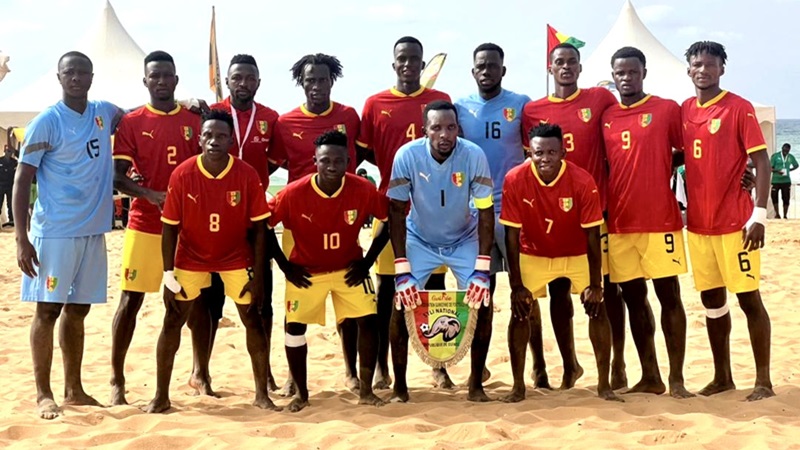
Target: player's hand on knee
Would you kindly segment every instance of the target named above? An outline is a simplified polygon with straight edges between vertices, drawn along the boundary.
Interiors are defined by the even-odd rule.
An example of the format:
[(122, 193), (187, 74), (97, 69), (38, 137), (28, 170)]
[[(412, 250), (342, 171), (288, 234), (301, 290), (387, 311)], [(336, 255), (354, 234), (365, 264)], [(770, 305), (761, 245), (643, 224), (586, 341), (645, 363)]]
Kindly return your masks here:
[(512, 317), (517, 320), (527, 320), (529, 317), (532, 304), (535, 300), (533, 297), (531, 292), (523, 285), (512, 287), (511, 296), (511, 303)]
[(476, 260), (475, 269), (467, 281), (467, 293), (465, 297), (465, 301), (472, 309), (479, 309), (482, 305), (488, 307), (490, 302), (490, 270), (491, 256), (479, 255)]
[(413, 309), (422, 304), (419, 292), (419, 282), (411, 273), (410, 264), (406, 258), (399, 258), (395, 260), (395, 306), (397, 310), (408, 309)]
[(764, 247), (765, 241), (765, 225), (767, 213), (766, 214), (766, 208), (755, 207), (751, 216), (743, 230), (743, 249), (746, 251), (753, 251)]
[(591, 318), (597, 318), (602, 307), (603, 299), (603, 289), (599, 286), (593, 286), (589, 285), (581, 294), (581, 301), (583, 304), (586, 314)]
[(366, 278), (370, 276), (370, 270), (371, 264), (366, 259), (362, 258), (351, 263), (345, 275), (345, 279), (347, 286), (352, 287), (356, 286), (362, 283)]
[(19, 242), (17, 246), (17, 256), (18, 266), (25, 275), (31, 278), (35, 278), (37, 274), (35, 267), (39, 266), (39, 261), (34, 246), (26, 239)]
[(299, 288), (308, 288), (312, 285), (311, 278), (311, 274), (303, 267), (288, 260), (281, 268), (287, 280)]

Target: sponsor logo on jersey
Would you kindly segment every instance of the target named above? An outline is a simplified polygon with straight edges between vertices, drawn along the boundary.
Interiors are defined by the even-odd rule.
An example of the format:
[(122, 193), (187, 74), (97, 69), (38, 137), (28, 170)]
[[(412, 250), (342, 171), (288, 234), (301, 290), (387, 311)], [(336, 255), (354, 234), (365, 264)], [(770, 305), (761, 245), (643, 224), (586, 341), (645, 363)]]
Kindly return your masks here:
[(559, 205), (561, 209), (565, 212), (569, 212), (572, 209), (573, 205), (573, 201), (572, 197), (568, 197), (564, 198), (559, 198)]
[(515, 108), (510, 107), (506, 107), (503, 111), (503, 115), (506, 121), (511, 122), (515, 119), (517, 118), (517, 112)]
[(590, 108), (583, 108), (578, 111), (578, 116), (583, 122), (587, 123), (591, 120), (592, 116), (592, 113)]
[(337, 124), (335, 128), (336, 130), (344, 134), (346, 134), (346, 128), (345, 124)]
[(348, 225), (352, 225), (354, 224), (356, 220), (358, 215), (358, 211), (354, 209), (355, 210), (348, 210), (344, 212), (344, 217), (345, 221)]
[(720, 129), (721, 125), (721, 119), (717, 118), (715, 118), (710, 120), (708, 124), (708, 129), (711, 134), (716, 134), (719, 129)]
[(126, 268), (125, 271), (124, 276), (125, 280), (129, 281), (133, 281), (135, 280), (137, 275), (137, 271), (136, 269), (132, 269)]
[(236, 206), (240, 203), (241, 199), (241, 195), (240, 191), (228, 191), (227, 194), (227, 202), (232, 206)]
[(96, 116), (95, 118), (95, 122), (97, 126), (100, 130), (103, 130), (104, 128), (104, 121), (102, 117), (100, 116)]
[(269, 122), (260, 120), (261, 121), (258, 121), (259, 130), (262, 135), (266, 134), (268, 130), (268, 123)]
[(193, 136), (193, 130), (191, 127), (187, 126), (183, 126), (182, 128), (183, 136), (186, 141), (189, 141)]
[(51, 293), (55, 291), (58, 285), (58, 277), (52, 276), (48, 276), (46, 279), (46, 287), (47, 291)]
[(650, 113), (644, 113), (639, 115), (639, 122), (641, 127), (643, 128), (648, 126), (652, 121), (652, 114)]
[(154, 130), (150, 131), (141, 131), (142, 136), (146, 136), (152, 138), (150, 139), (154, 139)]
[(451, 174), (451, 180), (456, 187), (462, 187), (464, 180), (464, 173), (462, 172), (455, 172)]

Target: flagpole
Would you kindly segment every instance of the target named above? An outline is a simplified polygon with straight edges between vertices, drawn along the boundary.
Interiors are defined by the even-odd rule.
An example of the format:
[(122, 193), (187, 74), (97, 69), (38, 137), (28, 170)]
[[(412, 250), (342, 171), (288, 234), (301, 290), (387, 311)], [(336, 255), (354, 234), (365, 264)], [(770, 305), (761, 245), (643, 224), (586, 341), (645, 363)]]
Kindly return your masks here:
[(221, 81), (216, 39), (215, 14), (215, 8), (212, 4), (212, 15), (209, 50), (209, 81), (210, 89), (215, 93), (216, 101), (218, 102), (222, 101), (222, 94)]

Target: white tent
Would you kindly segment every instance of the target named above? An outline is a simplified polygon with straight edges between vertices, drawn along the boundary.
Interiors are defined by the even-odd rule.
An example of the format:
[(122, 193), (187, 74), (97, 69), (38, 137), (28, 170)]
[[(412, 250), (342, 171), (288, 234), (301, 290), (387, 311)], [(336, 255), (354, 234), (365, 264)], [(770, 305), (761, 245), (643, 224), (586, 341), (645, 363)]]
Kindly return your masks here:
[[(108, 100), (124, 108), (131, 108), (145, 104), (148, 99), (148, 92), (142, 84), (144, 53), (121, 24), (111, 4), (107, 0), (102, 12), (81, 41), (73, 46), (64, 48), (64, 52), (74, 50), (82, 51), (92, 60), (94, 68), (94, 81), (89, 93), (89, 99)], [(54, 60), (52, 70), (46, 75), (0, 102), (0, 127), (5, 128), (12, 126), (22, 127), (40, 111), (58, 101), (61, 97), (62, 92), (56, 76), (56, 61)]]
[[(591, 55), (582, 62), (583, 69), (579, 81), (580, 85), (584, 87), (599, 86), (614, 86), (611, 76), (610, 59), (614, 52), (623, 46), (632, 46), (641, 50), (646, 55), (648, 72), (645, 82), (645, 91), (661, 97), (672, 99), (680, 103), (687, 98), (694, 96), (694, 88), (686, 72), (687, 66), (686, 62), (672, 54), (645, 26), (637, 14), (630, 0), (626, 0), (615, 24)], [(760, 125), (768, 146), (768, 150), (771, 154), (775, 149), (776, 135), (776, 120), (775, 107), (762, 105), (753, 102)]]

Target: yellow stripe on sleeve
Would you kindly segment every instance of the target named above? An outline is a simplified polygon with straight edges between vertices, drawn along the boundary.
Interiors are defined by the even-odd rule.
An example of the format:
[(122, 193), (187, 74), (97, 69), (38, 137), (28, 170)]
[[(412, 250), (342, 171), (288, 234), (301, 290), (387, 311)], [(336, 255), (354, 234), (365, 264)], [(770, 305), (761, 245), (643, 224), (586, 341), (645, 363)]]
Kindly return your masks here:
[(746, 153), (749, 154), (753, 153), (757, 151), (766, 150), (767, 148), (768, 147), (764, 144), (761, 144), (746, 150)]
[(508, 226), (515, 228), (522, 228), (522, 224), (513, 222), (507, 220), (501, 219), (499, 219), (499, 223)]
[(581, 227), (584, 228), (591, 228), (593, 227), (602, 225), (604, 222), (603, 218), (599, 220), (588, 224), (581, 224)]
[(169, 225), (173, 225), (173, 226), (181, 224), (180, 223), (180, 221), (174, 221), (166, 218), (162, 216), (161, 219), (161, 221)]
[(251, 222), (255, 222), (269, 218), (271, 216), (271, 212), (268, 212), (259, 216), (253, 217), (250, 218)]

